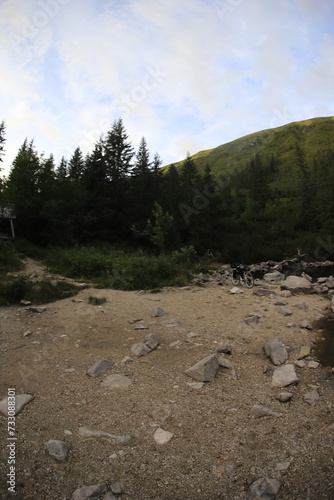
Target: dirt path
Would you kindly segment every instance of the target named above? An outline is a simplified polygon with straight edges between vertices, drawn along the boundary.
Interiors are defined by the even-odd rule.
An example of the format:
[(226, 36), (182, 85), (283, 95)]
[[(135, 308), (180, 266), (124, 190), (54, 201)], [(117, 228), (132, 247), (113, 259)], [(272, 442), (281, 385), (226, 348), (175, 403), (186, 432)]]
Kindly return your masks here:
[[(273, 388), (271, 382), (274, 366), (263, 353), (264, 342), (280, 336), (288, 348), (290, 363), (296, 361), (301, 345), (313, 345), (318, 332), (298, 328), (300, 320), (313, 321), (323, 313), (329, 299), (316, 295), (293, 296), (286, 301), (293, 314), (287, 318), (279, 313), (274, 298), (258, 297), (245, 288), (240, 295), (230, 295), (231, 285), (221, 286), (211, 284), (205, 287), (168, 288), (157, 294), (88, 289), (83, 290), (73, 299), (67, 299), (48, 305), (43, 313), (33, 313), (22, 307), (0, 308), (1, 350), (1, 400), (7, 395), (8, 388), (15, 388), (16, 394), (31, 393), (36, 397), (16, 418), (16, 497), (7, 492), (6, 478), (8, 449), (1, 447), (1, 499), (16, 498), (23, 500), (69, 500), (77, 488), (94, 484), (120, 482), (123, 492), (121, 497), (142, 500), (246, 499), (252, 481), (260, 477), (277, 478), (283, 483), (277, 499), (329, 500), (334, 498), (333, 461), (334, 431), (327, 428), (334, 422), (334, 377), (328, 367), (308, 368), (296, 368), (300, 383), (287, 389), (294, 394), (290, 403), (280, 403), (276, 396), (285, 389)], [(232, 369), (220, 368), (214, 380), (200, 389), (193, 389), (187, 384), (194, 381), (183, 373), (188, 367), (216, 350), (221, 343), (231, 345), (233, 353), (229, 358), (233, 365)], [(120, 435), (129, 434), (134, 437), (128, 446), (119, 446), (107, 439), (83, 439), (77, 434), (80, 426)], [(157, 350), (139, 359), (131, 354), (131, 346), (148, 333), (157, 333), (161, 343)], [(66, 462), (57, 462), (46, 453), (44, 444), (51, 439), (63, 440), (71, 444), (71, 450)], [(126, 389), (109, 389), (100, 386), (106, 376), (115, 373), (128, 376), (133, 383)], [(87, 377), (86, 370), (97, 361), (110, 357), (116, 364), (97, 378)], [(250, 412), (254, 404), (262, 405), (280, 413), (279, 417), (256, 417)], [(153, 436), (158, 426), (175, 435), (167, 445), (156, 445)], [(316, 387), (321, 401), (310, 406), (304, 399), (305, 392)], [(261, 320), (253, 327), (243, 321), (249, 313), (257, 313)], [(89, 296), (106, 298), (102, 306), (89, 305)], [(0, 416), (1, 435), (7, 437), (7, 418)], [(158, 306), (164, 309), (166, 316), (152, 317), (152, 310)], [(179, 323), (175, 326), (166, 326), (162, 322), (174, 319)], [(134, 362), (122, 363), (124, 356), (131, 356)], [(304, 301), (307, 311), (294, 306)], [(147, 330), (134, 330), (138, 325), (147, 326)], [(129, 323), (133, 318), (142, 319), (136, 323)], [(272, 289), (279, 293), (280, 287), (276, 285)]]

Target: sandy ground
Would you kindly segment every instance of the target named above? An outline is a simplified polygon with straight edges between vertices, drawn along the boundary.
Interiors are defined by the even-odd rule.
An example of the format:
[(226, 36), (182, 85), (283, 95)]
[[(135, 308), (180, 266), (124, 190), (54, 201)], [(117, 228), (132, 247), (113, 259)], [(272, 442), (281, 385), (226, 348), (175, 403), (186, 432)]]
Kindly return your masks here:
[[(8, 471), (7, 418), (0, 416), (0, 431), (2, 437), (0, 479), (1, 499), (40, 500), (69, 500), (78, 487), (119, 481), (123, 492), (120, 499), (153, 500), (184, 500), (207, 499), (246, 500), (252, 480), (262, 477), (278, 478), (282, 484), (277, 498), (283, 500), (332, 500), (334, 496), (334, 431), (328, 427), (334, 422), (334, 376), (329, 367), (308, 368), (296, 368), (300, 383), (288, 388), (294, 395), (290, 402), (281, 404), (276, 397), (284, 390), (272, 386), (273, 365), (263, 352), (264, 343), (276, 337), (283, 338), (289, 353), (289, 363), (296, 361), (301, 346), (313, 344), (322, 333), (299, 328), (299, 321), (306, 319), (314, 323), (329, 303), (327, 297), (316, 295), (293, 296), (287, 299), (292, 315), (287, 317), (280, 314), (273, 298), (258, 297), (244, 287), (241, 295), (230, 295), (232, 284), (221, 286), (213, 283), (205, 287), (168, 288), (157, 294), (90, 289), (81, 290), (76, 297), (48, 304), (43, 313), (33, 313), (24, 306), (0, 308), (1, 372), (0, 398), (7, 397), (8, 388), (15, 389), (16, 394), (31, 393), (35, 398), (16, 417), (15, 479), (17, 493), (8, 492), (6, 483)], [(230, 344), (233, 352), (228, 358), (233, 364), (233, 369), (221, 368), (213, 381), (198, 389), (188, 386), (193, 380), (184, 373), (192, 364), (215, 352), (219, 344)], [(122, 447), (109, 439), (82, 439), (77, 432), (80, 426), (120, 435), (130, 434), (133, 438), (128, 445)], [(131, 347), (148, 333), (154, 333), (160, 338), (160, 347), (144, 357), (137, 358), (131, 354)], [(51, 439), (67, 441), (71, 446), (67, 460), (59, 463), (48, 455), (44, 444)], [(126, 389), (102, 388), (101, 383), (109, 374), (127, 375), (133, 383)], [(86, 374), (88, 368), (100, 359), (112, 359), (115, 363), (108, 371), (93, 379)], [(250, 412), (254, 404), (262, 405), (282, 414), (277, 417), (256, 417)], [(175, 434), (166, 445), (157, 445), (153, 435), (158, 427)], [(321, 400), (312, 406), (304, 400), (305, 392), (316, 387)], [(254, 312), (261, 317), (258, 324), (251, 326), (245, 323), (245, 316)], [(102, 306), (88, 304), (89, 296), (106, 298)], [(158, 306), (164, 309), (166, 316), (152, 318), (152, 311)], [(167, 326), (161, 323), (174, 319), (178, 321), (177, 326)], [(134, 362), (122, 363), (125, 356), (131, 356)], [(305, 301), (306, 310), (294, 306)], [(272, 289), (279, 294), (281, 286), (273, 285)], [(148, 330), (135, 330), (140, 324)], [(134, 318), (142, 320), (135, 323), (129, 322)], [(41, 272), (37, 265), (35, 273)]]

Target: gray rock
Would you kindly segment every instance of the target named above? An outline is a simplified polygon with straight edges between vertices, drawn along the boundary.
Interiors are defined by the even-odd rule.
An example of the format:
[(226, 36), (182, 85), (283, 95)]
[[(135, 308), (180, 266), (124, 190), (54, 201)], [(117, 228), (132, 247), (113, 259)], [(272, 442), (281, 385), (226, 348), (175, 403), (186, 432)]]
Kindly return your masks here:
[(304, 399), (308, 404), (313, 405), (317, 404), (319, 402), (320, 398), (320, 396), (317, 390), (315, 389), (313, 389), (305, 393), (304, 398)]
[(244, 293), (242, 289), (241, 291), (241, 289), (237, 287), (233, 287), (230, 291), (230, 294), (240, 294)]
[(299, 323), (300, 328), (306, 329), (309, 330), (313, 330), (313, 328), (310, 322), (306, 320), (304, 320)]
[(281, 296), (281, 297), (288, 298), (292, 296), (292, 292), (289, 290), (283, 290), (277, 293)]
[(142, 325), (137, 325), (139, 326), (135, 326), (134, 329), (134, 330), (138, 331), (143, 330), (148, 330), (149, 328), (148, 326)]
[(72, 495), (72, 500), (99, 500), (103, 494), (104, 495), (108, 490), (108, 485), (106, 484), (95, 484), (97, 485), (89, 486), (85, 486), (77, 489)]
[(129, 387), (132, 383), (132, 382), (128, 377), (117, 374), (113, 374), (115, 375), (110, 375), (101, 383), (101, 387), (112, 388), (125, 388)]
[(283, 392), (279, 394), (277, 399), (281, 402), (283, 403), (288, 402), (293, 398), (293, 393), (289, 392)]
[[(19, 395), (15, 395), (15, 415), (18, 415), (21, 411), (25, 405), (26, 405), (30, 402), (35, 398), (35, 396), (31, 394), (17, 394)], [(0, 403), (0, 412), (6, 417), (8, 417), (8, 397), (5, 397)]]
[(202, 389), (204, 385), (204, 382), (191, 382), (187, 384), (189, 385), (188, 386), (193, 389)]
[(280, 365), (284, 363), (288, 358), (288, 353), (286, 349), (283, 341), (279, 338), (275, 338), (265, 344), (264, 349), (266, 354), (271, 360), (275, 365)]
[(117, 500), (117, 498), (111, 491), (107, 491), (107, 493), (103, 496), (101, 500)]
[(272, 385), (276, 387), (284, 387), (289, 385), (298, 383), (300, 381), (299, 380), (296, 374), (294, 366), (291, 364), (287, 364), (275, 369), (273, 374), (272, 381)]
[(278, 417), (282, 415), (282, 414), (276, 412), (270, 409), (260, 405), (254, 405), (251, 410), (251, 413), (257, 417), (272, 416)]
[(281, 483), (278, 479), (264, 478), (260, 478), (254, 482), (250, 488), (248, 495), (248, 500), (270, 500), (275, 498), (279, 491), (281, 487)]
[(153, 333), (151, 333), (144, 337), (143, 342), (150, 350), (155, 350), (159, 344), (160, 342), (158, 337)]
[(298, 360), (300, 360), (309, 356), (310, 356), (311, 352), (311, 346), (309, 345), (303, 345), (302, 347), (301, 345), (298, 356)]
[(277, 306), (276, 308), (278, 312), (285, 316), (289, 316), (293, 314), (291, 310), (288, 308), (284, 306)]
[(247, 316), (244, 321), (249, 325), (254, 325), (258, 323), (260, 319), (260, 316), (256, 314), (251, 314)]
[(264, 274), (263, 279), (268, 282), (271, 282), (276, 283), (284, 280), (285, 278), (284, 274), (278, 271), (274, 271), (274, 272)]
[(69, 443), (63, 441), (57, 440), (49, 440), (45, 445), (47, 449), (50, 456), (55, 459), (59, 461), (65, 461), (67, 458), (68, 453), (71, 447)]
[(233, 363), (229, 360), (222, 356), (219, 356), (218, 358), (219, 366), (225, 368), (229, 369), (233, 367)]
[(298, 302), (300, 303), (295, 303), (294, 306), (295, 307), (299, 309), (307, 310), (307, 304), (304, 302)]
[(105, 359), (107, 360), (102, 360), (98, 361), (87, 370), (87, 375), (94, 377), (98, 376), (99, 374), (104, 372), (112, 366), (114, 365), (114, 361), (110, 359)]
[(30, 307), (26, 309), (28, 311), (34, 313), (41, 313), (45, 312), (47, 308), (45, 307), (40, 306), (38, 307)]
[(254, 295), (259, 296), (269, 297), (273, 297), (276, 295), (275, 291), (271, 290), (272, 289), (262, 288), (258, 288), (253, 291), (253, 293)]
[(217, 352), (219, 353), (232, 354), (232, 347), (230, 345), (224, 344), (220, 344), (217, 348)]
[(284, 306), (288, 304), (288, 301), (284, 299), (279, 299), (275, 301), (274, 304), (274, 305), (279, 306)]
[(293, 294), (310, 293), (314, 292), (313, 291), (312, 285), (309, 280), (303, 277), (295, 276), (290, 274), (282, 284), (281, 287), (282, 290), (288, 290)]
[(218, 357), (215, 355), (210, 355), (195, 364), (185, 371), (187, 375), (200, 382), (208, 382), (213, 380), (218, 370), (219, 366)]
[(154, 439), (156, 443), (160, 445), (164, 445), (168, 443), (174, 436), (174, 434), (170, 432), (166, 431), (161, 428), (159, 428), (155, 431), (154, 435)]
[(131, 348), (131, 352), (135, 355), (139, 357), (144, 356), (151, 352), (151, 350), (144, 342), (140, 342), (136, 344), (134, 344)]
[(154, 308), (151, 312), (151, 316), (154, 317), (160, 317), (166, 315), (166, 312), (162, 309), (164, 308), (158, 307)]

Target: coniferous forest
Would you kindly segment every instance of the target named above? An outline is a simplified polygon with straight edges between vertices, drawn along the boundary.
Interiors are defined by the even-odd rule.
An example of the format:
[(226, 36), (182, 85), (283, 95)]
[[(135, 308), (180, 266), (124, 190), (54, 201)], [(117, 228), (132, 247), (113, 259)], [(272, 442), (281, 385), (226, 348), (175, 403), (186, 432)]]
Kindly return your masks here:
[[(220, 262), (242, 261), (253, 262), (270, 259), (278, 260), (295, 255), (298, 248), (316, 258), (333, 258), (334, 226), (334, 152), (329, 141), (311, 153), (297, 139), (289, 145), (289, 162), (283, 165), (282, 156), (286, 153), (278, 147), (262, 155), (260, 149), (243, 156), (242, 161), (227, 162), (218, 171), (210, 163), (210, 155), (207, 162), (188, 155), (181, 163), (164, 167), (158, 153), (152, 155), (144, 136), (135, 152), (122, 119), (117, 119), (106, 135), (97, 141), (91, 153), (85, 157), (78, 146), (70, 158), (62, 158), (59, 164), (55, 164), (53, 155), (47, 156), (38, 152), (33, 140), (25, 140), (16, 155), (7, 178), (1, 179), (0, 206), (15, 206), (15, 235), (41, 246), (65, 247), (107, 244), (111, 248), (129, 251), (138, 250), (155, 255), (166, 254), (192, 245), (199, 255), (204, 255), (209, 248)], [(1, 156), (5, 155), (6, 127), (1, 123)], [(8, 232), (6, 219), (1, 219), (0, 233)]]

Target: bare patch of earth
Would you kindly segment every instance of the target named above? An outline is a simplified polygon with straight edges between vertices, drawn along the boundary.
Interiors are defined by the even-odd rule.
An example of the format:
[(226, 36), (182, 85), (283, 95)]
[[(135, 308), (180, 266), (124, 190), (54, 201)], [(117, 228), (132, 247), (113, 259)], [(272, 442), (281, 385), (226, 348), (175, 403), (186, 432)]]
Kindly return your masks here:
[[(279, 298), (259, 297), (243, 287), (243, 294), (230, 295), (231, 285), (222, 286), (212, 283), (205, 287), (168, 288), (157, 294), (90, 289), (81, 290), (77, 296), (47, 305), (43, 313), (33, 313), (24, 307), (5, 307), (0, 309), (1, 371), (0, 397), (5, 399), (9, 388), (15, 388), (16, 394), (31, 393), (35, 398), (16, 416), (16, 494), (7, 491), (8, 451), (6, 447), (7, 419), (0, 415), (0, 429), (2, 437), (0, 477), (2, 499), (17, 498), (21, 500), (70, 500), (73, 492), (79, 487), (119, 481), (122, 489), (121, 499), (130, 498), (141, 500), (246, 499), (252, 482), (259, 477), (278, 478), (282, 485), (276, 499), (330, 500), (334, 498), (333, 422), (334, 376), (328, 367), (311, 368), (307, 358), (303, 368), (296, 367), (299, 383), (284, 389), (272, 387), (273, 363), (264, 355), (263, 346), (267, 341), (280, 336), (288, 350), (290, 364), (297, 360), (301, 346), (309, 345), (313, 348), (319, 332), (298, 327), (302, 320), (315, 321), (329, 303), (327, 297), (314, 294), (289, 297), (287, 306), (293, 314), (285, 317), (274, 303)], [(219, 344), (230, 344), (232, 355), (225, 355), (233, 364), (232, 368), (220, 368), (215, 378), (200, 389), (191, 388), (188, 384), (194, 381), (183, 372), (193, 364), (216, 351)], [(77, 431), (83, 426), (117, 435), (130, 435), (134, 438), (125, 447), (107, 438), (82, 439)], [(132, 344), (140, 342), (147, 333), (154, 333), (160, 338), (160, 346), (145, 357), (138, 358), (131, 353)], [(67, 441), (71, 446), (67, 461), (59, 462), (50, 457), (44, 444), (51, 439)], [(119, 374), (129, 377), (133, 384), (123, 390), (101, 387), (101, 382), (110, 374)], [(101, 359), (111, 359), (116, 363), (105, 372), (94, 378), (85, 374), (90, 366)], [(174, 434), (166, 445), (156, 444), (154, 434), (159, 427)], [(269, 408), (281, 416), (256, 417), (251, 411), (254, 404)], [(314, 389), (321, 395), (318, 403), (311, 405), (304, 400), (305, 393)], [(286, 389), (294, 394), (290, 402), (282, 403), (276, 397)], [(106, 298), (102, 306), (88, 304), (89, 296)], [(244, 320), (250, 314), (261, 316), (258, 324), (248, 325)], [(167, 314), (154, 318), (151, 311), (160, 306)], [(272, 290), (279, 294), (280, 285), (271, 285)], [(294, 306), (305, 301), (306, 310)], [(127, 356), (131, 356), (134, 362), (121, 362)], [(165, 320), (178, 320), (166, 325)], [(140, 325), (148, 329), (135, 330)]]

